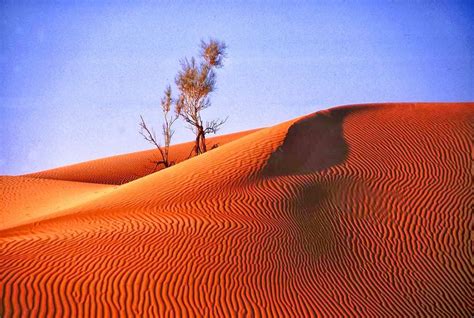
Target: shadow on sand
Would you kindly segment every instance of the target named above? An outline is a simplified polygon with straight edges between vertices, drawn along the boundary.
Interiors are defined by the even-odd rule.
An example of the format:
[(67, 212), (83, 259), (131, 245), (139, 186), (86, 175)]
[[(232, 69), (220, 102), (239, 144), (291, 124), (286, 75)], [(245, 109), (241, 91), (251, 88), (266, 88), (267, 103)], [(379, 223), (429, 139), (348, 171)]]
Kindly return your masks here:
[(283, 143), (270, 157), (262, 172), (263, 176), (279, 176), (283, 175), (312, 173), (324, 170), (332, 166), (337, 165), (345, 161), (348, 155), (348, 146), (344, 138), (343, 123), (346, 117), (351, 113), (369, 108), (366, 105), (354, 107), (341, 107), (325, 111), (321, 111), (308, 116), (296, 122), (290, 127)]

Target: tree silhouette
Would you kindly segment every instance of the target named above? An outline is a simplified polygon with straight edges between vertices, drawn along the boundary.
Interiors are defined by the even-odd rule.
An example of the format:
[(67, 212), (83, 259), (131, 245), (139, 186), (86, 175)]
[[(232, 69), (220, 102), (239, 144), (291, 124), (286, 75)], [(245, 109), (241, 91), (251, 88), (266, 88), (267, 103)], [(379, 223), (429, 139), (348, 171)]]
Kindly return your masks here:
[(162, 127), (162, 133), (164, 141), (164, 147), (160, 144), (153, 129), (148, 128), (142, 116), (140, 116), (141, 120), (140, 124), (140, 133), (144, 138), (147, 141), (156, 146), (159, 151), (162, 160), (154, 161), (155, 165), (156, 163), (155, 170), (161, 164), (163, 164), (165, 168), (169, 167), (175, 163), (169, 160), (169, 148), (174, 132), (172, 126), (177, 119), (179, 114), (170, 114), (171, 106), (173, 102), (171, 87), (170, 88), (169, 84), (164, 93), (164, 96), (161, 100), (161, 104), (163, 116), (164, 121)]
[(228, 119), (216, 119), (204, 122), (201, 116), (201, 111), (211, 106), (209, 94), (215, 90), (216, 84), (216, 76), (215, 69), (223, 67), (223, 61), (226, 56), (226, 43), (211, 39), (207, 42), (201, 40), (201, 49), (200, 56), (203, 60), (198, 63), (194, 57), (189, 60), (186, 58), (181, 61), (181, 68), (176, 78), (176, 84), (180, 93), (176, 103), (176, 112), (189, 126), (195, 135), (195, 141), (194, 154), (198, 155), (207, 151), (206, 142), (206, 135), (210, 133), (216, 133), (226, 121)]

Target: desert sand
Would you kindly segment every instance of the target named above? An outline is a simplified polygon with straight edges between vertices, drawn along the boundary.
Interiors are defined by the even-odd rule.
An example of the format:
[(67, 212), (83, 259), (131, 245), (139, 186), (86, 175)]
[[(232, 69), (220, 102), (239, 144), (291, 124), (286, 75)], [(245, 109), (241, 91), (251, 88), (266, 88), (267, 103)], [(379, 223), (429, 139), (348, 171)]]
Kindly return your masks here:
[[(110, 184), (119, 185), (132, 181), (162, 169), (162, 165), (157, 166), (155, 162), (160, 160), (158, 149), (142, 151), (109, 157), (38, 172), (24, 175), (28, 177), (52, 179), (55, 180), (74, 181), (90, 183)], [(170, 146), (170, 161), (177, 163), (187, 159), (191, 156), (194, 142), (187, 142)], [(250, 130), (241, 132), (229, 134), (221, 136), (208, 138), (206, 143), (209, 148), (222, 145), (256, 131), (257, 130)]]
[(322, 111), (268, 128), (220, 137), (218, 148), (185, 161), (192, 144), (176, 145), (171, 151), (178, 164), (152, 174), (151, 151), (112, 157), (23, 176), (0, 177), (0, 317), (91, 317), (95, 316), (150, 317), (210, 316), (215, 317), (369, 317), (468, 317), (473, 315), (471, 245), (472, 207), (473, 103), (396, 103), (342, 106)]

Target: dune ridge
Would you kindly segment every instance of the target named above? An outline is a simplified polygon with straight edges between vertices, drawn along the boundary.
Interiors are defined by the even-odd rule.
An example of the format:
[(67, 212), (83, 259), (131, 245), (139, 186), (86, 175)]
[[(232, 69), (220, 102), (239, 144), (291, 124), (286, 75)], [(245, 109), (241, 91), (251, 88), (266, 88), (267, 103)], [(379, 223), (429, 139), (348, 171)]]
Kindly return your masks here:
[[(164, 167), (158, 166), (153, 162), (161, 159), (157, 149), (142, 151), (124, 154), (83, 162), (24, 175), (26, 177), (92, 183), (119, 185), (135, 180), (147, 175), (159, 171)], [(170, 145), (170, 160), (178, 163), (185, 160), (190, 157), (194, 144), (193, 142), (187, 142), (179, 144)], [(255, 129), (208, 138), (206, 142), (209, 148), (215, 145), (220, 146), (258, 130), (259, 129)]]
[(254, 132), (205, 154), (130, 182), (66, 210), (53, 218), (0, 231), (0, 256), (2, 316), (160, 316), (258, 316), (326, 317), (343, 316), (449, 316), (470, 317), (473, 312), (470, 253), (470, 225), (472, 221), (472, 143), (473, 103), (407, 103), (359, 105), (333, 108)]

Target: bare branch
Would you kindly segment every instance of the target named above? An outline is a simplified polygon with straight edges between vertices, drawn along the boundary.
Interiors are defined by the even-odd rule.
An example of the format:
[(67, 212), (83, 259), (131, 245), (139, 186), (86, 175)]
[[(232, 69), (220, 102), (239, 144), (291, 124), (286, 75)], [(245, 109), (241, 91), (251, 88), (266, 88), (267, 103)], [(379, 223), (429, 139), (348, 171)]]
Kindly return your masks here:
[(143, 115), (140, 115), (141, 121), (139, 124), (141, 128), (140, 130), (140, 134), (144, 137), (145, 140), (151, 143), (157, 147), (158, 148), (160, 148), (160, 146), (158, 142), (157, 141), (156, 135), (154, 131), (148, 128), (142, 116)]
[(147, 126), (142, 116), (140, 114), (141, 121), (139, 124), (141, 128), (140, 130), (140, 134), (144, 137), (145, 140), (152, 144), (158, 149), (161, 156), (162, 160), (158, 161), (155, 161), (156, 165), (155, 170), (160, 164), (164, 164), (165, 168), (170, 166), (167, 158), (168, 156), (167, 149), (163, 149), (157, 140), (155, 132)]
[(224, 120), (220, 119), (213, 120), (209, 122), (206, 122), (206, 127), (204, 130), (204, 134), (213, 133), (213, 134), (217, 133), (217, 132), (226, 121), (227, 121), (228, 117), (227, 116)]

